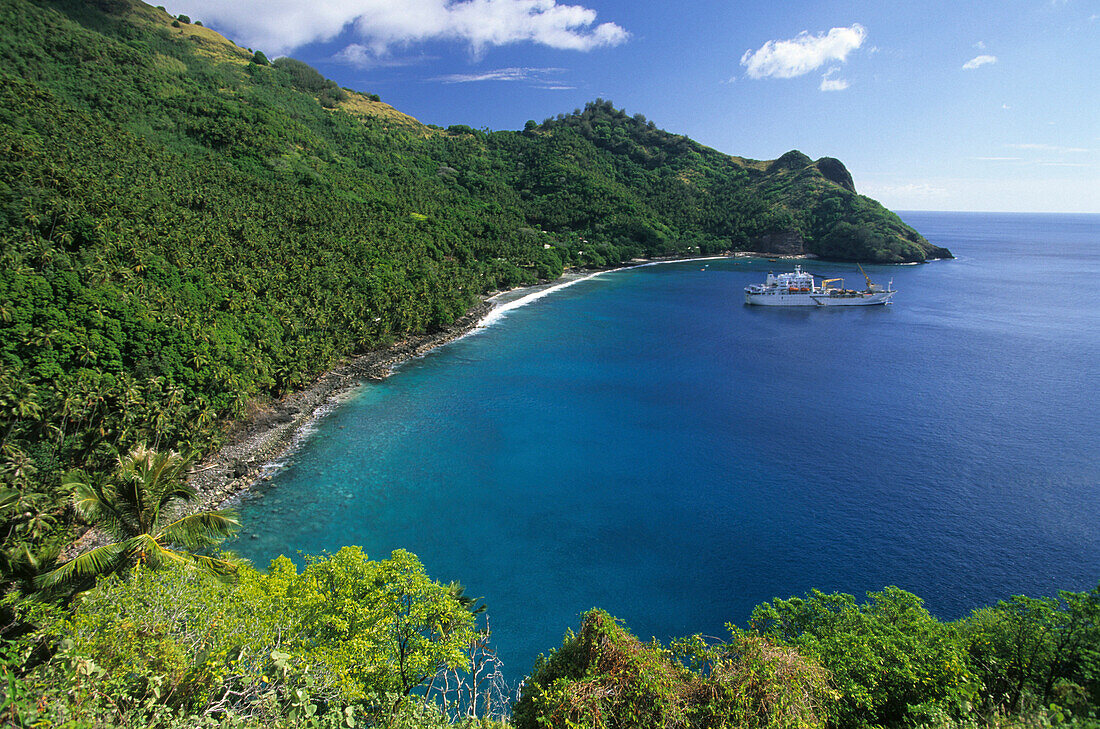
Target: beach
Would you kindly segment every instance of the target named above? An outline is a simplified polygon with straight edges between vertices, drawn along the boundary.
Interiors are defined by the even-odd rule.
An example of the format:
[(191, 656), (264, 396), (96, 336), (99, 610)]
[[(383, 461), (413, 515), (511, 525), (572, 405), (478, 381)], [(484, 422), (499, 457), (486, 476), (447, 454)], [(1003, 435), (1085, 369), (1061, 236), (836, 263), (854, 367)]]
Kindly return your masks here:
[(192, 510), (205, 510), (230, 506), (254, 484), (267, 478), (274, 467), (311, 432), (311, 426), (366, 381), (384, 379), (400, 364), (494, 323), (513, 309), (527, 304), (560, 289), (591, 278), (624, 269), (694, 260), (702, 261), (729, 258), (779, 258), (783, 260), (797, 260), (812, 257), (807, 255), (785, 256), (760, 252), (738, 252), (729, 254), (686, 258), (681, 256), (667, 259), (636, 259), (623, 266), (600, 269), (572, 270), (552, 281), (517, 288), (489, 295), (446, 329), (438, 333), (411, 336), (384, 348), (353, 357), (320, 377), (308, 387), (265, 405), (256, 407), (244, 420), (232, 426), (225, 445), (192, 468), (189, 483), (199, 494)]
[[(188, 481), (198, 494), (192, 510), (205, 510), (230, 506), (254, 484), (267, 478), (273, 466), (290, 453), (311, 430), (311, 426), (366, 381), (384, 379), (400, 364), (496, 322), (509, 311), (577, 282), (627, 268), (692, 260), (715, 260), (725, 258), (766, 257), (774, 254), (740, 252), (732, 254), (694, 258), (639, 259), (622, 266), (598, 270), (568, 271), (553, 281), (508, 290), (488, 296), (445, 330), (437, 333), (411, 336), (384, 348), (353, 357), (320, 377), (307, 388), (255, 409), (242, 421), (232, 426), (225, 445), (193, 467)], [(792, 260), (806, 256), (782, 256)]]

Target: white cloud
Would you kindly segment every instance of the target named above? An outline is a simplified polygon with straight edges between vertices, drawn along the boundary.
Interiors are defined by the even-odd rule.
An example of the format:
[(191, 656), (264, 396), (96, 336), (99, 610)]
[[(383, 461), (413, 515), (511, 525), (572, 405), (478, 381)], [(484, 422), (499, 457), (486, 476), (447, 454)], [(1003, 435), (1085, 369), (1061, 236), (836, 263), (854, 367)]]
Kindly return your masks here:
[(1005, 145), (1011, 148), (1023, 150), (1028, 150), (1052, 152), (1064, 154), (1069, 153), (1088, 153), (1090, 150), (1086, 148), (1061, 146), (1042, 143), (1022, 143), (1018, 144), (1011, 144)]
[(438, 77), (432, 80), (447, 83), (465, 83), (491, 81), (514, 82), (526, 82), (538, 84), (540, 88), (558, 90), (572, 87), (555, 85), (551, 77), (561, 73), (565, 69), (557, 68), (531, 68), (511, 67), (470, 74), (454, 74)]
[(968, 70), (976, 69), (985, 65), (996, 63), (998, 59), (996, 56), (983, 54), (975, 57), (964, 64), (961, 68)]
[(833, 75), (839, 72), (839, 67), (832, 67), (823, 75), (821, 83), (819, 87), (820, 91), (839, 91), (846, 90), (850, 85), (847, 80), (833, 77)]
[(944, 198), (949, 193), (947, 189), (939, 185), (927, 182), (915, 182), (911, 183), (898, 184), (880, 183), (864, 183), (864, 194), (877, 198), (903, 198), (909, 200), (909, 205), (914, 201), (928, 201)]
[(263, 49), (269, 55), (277, 55), (312, 42), (329, 41), (351, 26), (361, 42), (341, 53), (347, 58), (358, 57), (360, 63), (377, 62), (395, 47), (433, 40), (452, 40), (468, 44), (475, 55), (489, 47), (529, 41), (554, 48), (583, 51), (621, 44), (629, 38), (629, 32), (613, 22), (597, 23), (597, 12), (583, 6), (558, 4), (557, 0), (311, 0), (305, 3), (300, 0), (179, 0), (174, 4), (193, 17), (223, 30), (244, 45)]
[(362, 68), (371, 68), (379, 66), (391, 67), (408, 66), (422, 63), (426, 58), (422, 56), (408, 57), (394, 57), (387, 53), (377, 54), (369, 47), (353, 42), (334, 55), (334, 60)]
[(980, 50), (984, 50), (986, 47), (985, 42), (980, 40), (975, 43), (973, 47)]
[(803, 75), (815, 70), (828, 63), (845, 61), (850, 52), (861, 47), (867, 35), (866, 29), (858, 23), (848, 27), (833, 28), (826, 33), (811, 35), (805, 30), (794, 38), (786, 40), (770, 40), (754, 52), (751, 48), (742, 55), (741, 64), (746, 67), (748, 76), (759, 79), (768, 77), (791, 78)]

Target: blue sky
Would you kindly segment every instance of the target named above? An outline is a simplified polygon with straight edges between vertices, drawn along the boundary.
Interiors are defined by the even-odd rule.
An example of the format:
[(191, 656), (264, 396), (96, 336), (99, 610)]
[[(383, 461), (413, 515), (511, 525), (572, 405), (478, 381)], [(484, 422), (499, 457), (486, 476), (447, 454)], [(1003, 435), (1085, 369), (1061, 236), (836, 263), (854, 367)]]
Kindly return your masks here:
[(897, 210), (954, 210), (1100, 213), (1100, 0), (976, 0), (972, 2), (875, 1), (787, 2), (588, 0), (276, 0), (168, 0), (168, 11), (186, 14), (247, 47), (301, 59), (344, 86), (371, 93), (426, 123), (509, 130), (571, 110), (599, 96), (725, 153), (770, 160), (791, 149), (841, 159), (852, 172), (858, 190)]

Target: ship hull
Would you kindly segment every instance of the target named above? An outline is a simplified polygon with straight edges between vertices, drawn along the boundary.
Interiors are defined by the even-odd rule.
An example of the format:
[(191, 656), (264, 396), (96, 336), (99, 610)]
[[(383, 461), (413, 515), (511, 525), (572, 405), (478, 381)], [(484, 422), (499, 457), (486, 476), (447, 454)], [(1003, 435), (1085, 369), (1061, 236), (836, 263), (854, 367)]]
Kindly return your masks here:
[(813, 293), (797, 293), (789, 294), (773, 293), (759, 294), (745, 293), (745, 303), (749, 305), (766, 306), (781, 306), (785, 307), (798, 306), (820, 307), (825, 306), (859, 306), (882, 305), (887, 304), (895, 292), (884, 292), (862, 293), (856, 295), (836, 296)]

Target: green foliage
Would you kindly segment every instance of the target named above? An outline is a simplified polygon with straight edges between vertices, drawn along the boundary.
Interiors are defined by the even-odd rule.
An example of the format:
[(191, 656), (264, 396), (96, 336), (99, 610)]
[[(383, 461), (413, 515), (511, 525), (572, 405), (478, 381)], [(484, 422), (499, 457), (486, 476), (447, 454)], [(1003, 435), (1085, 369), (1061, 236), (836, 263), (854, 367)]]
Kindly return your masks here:
[(859, 605), (851, 595), (823, 593), (815, 590), (804, 598), (778, 600), (758, 606), (752, 613), (751, 624), (764, 635), (798, 650), (827, 669), (840, 696), (832, 717), (834, 725), (846, 728), (899, 725), (908, 719), (911, 706), (934, 704), (951, 712), (961, 708), (976, 693), (965, 652), (952, 629), (929, 614), (917, 596), (892, 586), (881, 592), (868, 594), (868, 601)]
[(308, 64), (288, 57), (283, 57), (275, 60), (272, 65), (283, 73), (289, 80), (290, 85), (297, 90), (319, 95), (324, 106), (334, 107), (337, 102), (347, 100), (348, 94), (333, 81), (325, 78)]
[(683, 724), (686, 709), (682, 694), (689, 677), (660, 646), (642, 644), (605, 612), (593, 609), (583, 617), (580, 636), (568, 632), (561, 648), (546, 658), (540, 657), (515, 708), (514, 723), (517, 729), (533, 729), (541, 726), (584, 727), (639, 726), (659, 727)]
[(412, 718), (438, 715), (424, 700), (409, 696), (442, 668), (468, 668), (466, 649), (474, 636), (473, 615), (449, 587), (430, 580), (414, 555), (398, 550), (387, 560), (371, 561), (357, 548), (346, 547), (333, 556), (311, 558), (300, 573), (286, 557), (275, 560), (266, 575), (243, 563), (238, 566), (238, 578), (232, 585), (177, 565), (156, 572), (139, 566), (126, 575), (103, 580), (76, 603), (71, 616), (55, 615), (45, 621), (44, 633), (59, 652), (52, 661), (28, 674), (29, 686), (45, 695), (67, 695), (57, 715), (69, 720), (89, 719), (89, 712), (108, 711), (96, 697), (111, 696), (109, 711), (137, 724), (163, 710), (176, 717), (226, 714), (265, 722), (326, 716), (334, 726), (344, 713), (360, 722), (371, 716), (384, 721), (402, 717), (400, 726), (418, 726)]
[(832, 698), (825, 672), (790, 648), (779, 647), (759, 634), (733, 630), (732, 642), (712, 644), (698, 636), (674, 642), (671, 651), (656, 643), (642, 644), (606, 613), (595, 609), (584, 616), (580, 636), (568, 632), (560, 649), (539, 659), (514, 709), (514, 724), (519, 729), (542, 727), (670, 727), (823, 729), (826, 703)]
[(77, 515), (105, 531), (114, 541), (87, 551), (40, 578), (38, 583), (49, 588), (90, 581), (99, 576), (116, 573), (137, 564), (143, 564), (155, 569), (174, 564), (197, 566), (216, 574), (228, 574), (233, 567), (225, 561), (192, 552), (217, 543), (239, 526), (234, 513), (227, 511), (186, 513), (181, 509), (196, 498), (195, 490), (184, 482), (187, 461), (175, 452), (159, 452), (139, 445), (119, 460), (115, 477), (105, 483), (78, 473), (68, 482), (74, 489), (73, 507)]
[(362, 701), (372, 694), (395, 694), (405, 697), (441, 670), (466, 665), (465, 649), (474, 637), (474, 616), (449, 587), (428, 579), (417, 557), (401, 549), (394, 552), (389, 560), (372, 562), (357, 548), (346, 547), (328, 558), (311, 558), (300, 576), (286, 557), (272, 563), (269, 590), (272, 599), (293, 603), (306, 632), (314, 638), (306, 653), (331, 671), (346, 700)]
[(1099, 587), (1087, 593), (1059, 592), (1059, 599), (1018, 596), (975, 611), (960, 623), (960, 631), (973, 669), (982, 685), (982, 707), (988, 714), (997, 711), (1011, 713), (1055, 706), (1069, 714), (1086, 715), (1085, 707), (1100, 705), (1100, 591)]
[(1100, 678), (1100, 587), (1088, 593), (1061, 592), (1059, 599), (1011, 598), (950, 624), (930, 616), (917, 596), (890, 586), (859, 604), (851, 595), (816, 592), (760, 605), (752, 612), (752, 631), (731, 627), (731, 640), (721, 643), (695, 636), (674, 641), (669, 651), (655, 643), (643, 645), (603, 611), (586, 613), (579, 636), (569, 632), (559, 649), (538, 660), (514, 711), (515, 725), (521, 729), (545, 726), (596, 727), (843, 727), (924, 727), (942, 729), (1035, 729), (1057, 725), (1096, 729)]
[(827, 671), (792, 648), (778, 645), (758, 633), (731, 628), (731, 642), (709, 643), (699, 635), (673, 643), (677, 655), (695, 674), (689, 691), (693, 726), (792, 729), (824, 729), (830, 708), (839, 696), (831, 688)]

